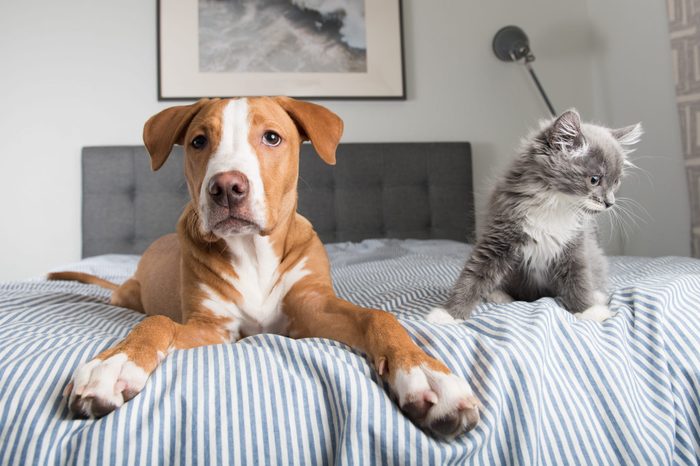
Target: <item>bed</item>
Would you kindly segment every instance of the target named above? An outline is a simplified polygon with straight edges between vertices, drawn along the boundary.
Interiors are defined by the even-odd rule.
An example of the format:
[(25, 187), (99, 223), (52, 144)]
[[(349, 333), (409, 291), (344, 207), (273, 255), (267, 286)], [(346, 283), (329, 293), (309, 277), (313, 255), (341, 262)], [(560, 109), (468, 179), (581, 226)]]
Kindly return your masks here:
[[(503, 305), (483, 304), (468, 322), (438, 325), (423, 320), (430, 308), (444, 300), (469, 251), (474, 229), (470, 153), (468, 143), (427, 144), (346, 144), (339, 148), (337, 168), (324, 167), (305, 145), (301, 159), (300, 210), (311, 219), (327, 246), (337, 294), (356, 303), (393, 311), (420, 346), (468, 380), (484, 407), (478, 428), (448, 443), (428, 437), (403, 416), (364, 357), (344, 345), (323, 339), (294, 340), (276, 335), (258, 335), (239, 342), (173, 352), (153, 374), (143, 392), (119, 410), (99, 420), (72, 420), (61, 394), (77, 365), (122, 339), (143, 315), (107, 304), (108, 292), (94, 286), (37, 279), (0, 285), (0, 464), (189, 464), (193, 458), (208, 464), (661, 464), (698, 464), (700, 443), (700, 261), (687, 258), (611, 258), (611, 306), (618, 315), (602, 324), (576, 320), (552, 299)], [(178, 152), (156, 175), (151, 173), (142, 147), (96, 147), (83, 151), (83, 261), (65, 266), (122, 282), (132, 273), (139, 255), (155, 236), (171, 231), (187, 196)]]

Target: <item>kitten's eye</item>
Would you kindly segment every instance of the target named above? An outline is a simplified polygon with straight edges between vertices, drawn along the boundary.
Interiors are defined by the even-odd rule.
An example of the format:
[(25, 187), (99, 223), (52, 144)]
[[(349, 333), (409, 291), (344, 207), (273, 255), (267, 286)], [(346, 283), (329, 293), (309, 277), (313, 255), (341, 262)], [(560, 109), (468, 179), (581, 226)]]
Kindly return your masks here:
[(279, 146), (282, 140), (281, 136), (277, 133), (273, 131), (267, 131), (263, 134), (262, 141), (266, 146), (274, 147)]
[(599, 185), (602, 177), (598, 175), (595, 175), (590, 177), (589, 181), (592, 186), (596, 186)]
[(192, 140), (191, 145), (194, 148), (198, 150), (202, 149), (206, 146), (208, 141), (206, 136), (200, 135), (198, 135)]

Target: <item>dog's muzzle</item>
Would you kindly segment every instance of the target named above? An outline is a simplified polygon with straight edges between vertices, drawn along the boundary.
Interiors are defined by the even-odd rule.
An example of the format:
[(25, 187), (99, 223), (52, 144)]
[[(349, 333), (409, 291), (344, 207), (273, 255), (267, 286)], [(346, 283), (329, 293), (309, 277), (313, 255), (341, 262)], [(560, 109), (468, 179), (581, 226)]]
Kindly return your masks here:
[(248, 197), (249, 189), (249, 182), (247, 177), (242, 173), (238, 171), (230, 171), (217, 174), (210, 179), (207, 190), (211, 200), (220, 207), (228, 208), (233, 207), (243, 202)]
[(222, 234), (249, 233), (258, 231), (260, 227), (256, 224), (250, 206), (250, 184), (248, 178), (241, 171), (227, 171), (212, 176), (207, 185), (207, 191), (208, 198), (207, 203), (209, 228), (215, 233)]

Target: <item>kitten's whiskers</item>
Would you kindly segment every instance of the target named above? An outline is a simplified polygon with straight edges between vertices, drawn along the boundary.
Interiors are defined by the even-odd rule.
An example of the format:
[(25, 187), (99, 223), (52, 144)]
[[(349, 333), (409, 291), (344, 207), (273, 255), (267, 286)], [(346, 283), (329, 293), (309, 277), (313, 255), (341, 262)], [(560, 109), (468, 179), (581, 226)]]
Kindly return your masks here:
[[(623, 176), (633, 175), (637, 177), (637, 181), (641, 179), (638, 177), (639, 173), (644, 174), (651, 185), (654, 189), (654, 181), (649, 171), (639, 166), (628, 158), (624, 163)], [(639, 157), (635, 158), (635, 162), (640, 159), (645, 158), (655, 158), (652, 156), (645, 157)], [(632, 169), (633, 170), (628, 170), (628, 167)]]

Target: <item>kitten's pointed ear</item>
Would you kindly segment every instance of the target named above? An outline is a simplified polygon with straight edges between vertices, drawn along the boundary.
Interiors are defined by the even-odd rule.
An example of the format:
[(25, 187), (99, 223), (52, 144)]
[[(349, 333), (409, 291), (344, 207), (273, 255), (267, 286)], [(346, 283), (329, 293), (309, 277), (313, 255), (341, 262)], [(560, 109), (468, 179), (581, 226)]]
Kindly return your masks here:
[(585, 141), (581, 129), (581, 120), (579, 114), (574, 108), (565, 112), (556, 119), (547, 131), (546, 136), (548, 144), (553, 148), (571, 156), (580, 155), (585, 147)]
[(637, 144), (641, 139), (642, 134), (643, 136), (643, 129), (641, 123), (636, 123), (638, 124), (627, 126), (622, 128), (616, 129), (610, 129), (611, 133), (618, 141), (622, 146), (629, 146)]

